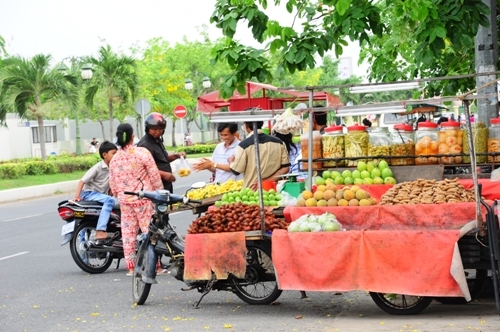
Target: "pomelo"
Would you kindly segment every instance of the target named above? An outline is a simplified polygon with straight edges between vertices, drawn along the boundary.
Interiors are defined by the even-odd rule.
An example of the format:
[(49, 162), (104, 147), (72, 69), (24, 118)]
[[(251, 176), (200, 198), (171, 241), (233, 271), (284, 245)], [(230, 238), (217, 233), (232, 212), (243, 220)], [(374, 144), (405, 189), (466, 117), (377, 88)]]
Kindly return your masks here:
[(354, 170), (353, 172), (352, 170), (352, 174), (351, 177), (355, 179), (363, 177), (361, 176), (361, 172), (358, 170)]
[(357, 170), (361, 171), (360, 172), (364, 170), (367, 170), (367, 165), (366, 163), (362, 161), (358, 161), (357, 166)]
[(352, 177), (352, 175), (351, 171), (347, 170), (344, 170), (341, 175), (342, 175), (342, 176), (344, 179), (348, 177)]
[(387, 161), (383, 160), (381, 160), (378, 165), (378, 167), (381, 171), (382, 170), (389, 167)]
[(384, 179), (388, 177), (393, 177), (393, 173), (391, 169), (389, 168), (384, 168), (381, 173), (381, 177)]

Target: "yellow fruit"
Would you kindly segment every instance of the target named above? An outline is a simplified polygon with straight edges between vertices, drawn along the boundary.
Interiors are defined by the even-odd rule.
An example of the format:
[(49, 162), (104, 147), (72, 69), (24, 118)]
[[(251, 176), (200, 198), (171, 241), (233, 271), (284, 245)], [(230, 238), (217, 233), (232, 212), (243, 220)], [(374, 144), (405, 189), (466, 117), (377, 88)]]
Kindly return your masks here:
[(306, 206), (308, 207), (312, 207), (317, 206), (317, 200), (314, 198), (310, 198), (306, 200)]
[(371, 200), (367, 199), (361, 199), (359, 202), (359, 206), (370, 206), (371, 204)]
[(366, 199), (370, 197), (370, 195), (365, 190), (361, 189), (360, 189), (356, 192), (355, 197), (359, 200)]
[(351, 191), (356, 192), (361, 188), (357, 185), (353, 185), (350, 189)]
[(355, 193), (351, 190), (345, 190), (343, 194), (343, 198), (349, 201), (355, 198)]
[(320, 200), (323, 199), (323, 191), (321, 191), (317, 190), (314, 194), (313, 196), (316, 200)]
[(327, 201), (327, 205), (330, 206), (337, 206), (338, 204), (338, 202), (336, 198), (333, 197), (331, 198)]
[(378, 203), (376, 199), (374, 198), (370, 198), (371, 204), (372, 205), (377, 205)]
[(359, 201), (357, 199), (353, 198), (354, 199), (349, 200), (348, 204), (350, 205), (348, 206), (357, 206), (359, 205)]
[(327, 187), (326, 189), (326, 185), (320, 185), (317, 187), (317, 191), (321, 191), (322, 192), (326, 191)]
[(298, 198), (296, 205), (296, 206), (301, 207), (305, 207), (306, 205), (306, 200), (304, 198), (300, 197), (301, 198)]
[(335, 196), (337, 200), (339, 200), (343, 199), (343, 192), (345, 191), (341, 190), (339, 190), (336, 192), (336, 196)]
[(313, 197), (313, 193), (311, 191), (307, 190), (306, 190), (302, 192), (302, 196), (305, 200), (309, 199)]
[(344, 199), (340, 199), (339, 201), (338, 199), (338, 206), (347, 206), (349, 205), (348, 201)]
[(332, 183), (326, 185), (326, 189), (329, 190), (336, 191), (337, 189), (336, 185)]
[(330, 189), (326, 190), (323, 194), (323, 198), (328, 201), (330, 198), (334, 198), (335, 196), (335, 192), (332, 190), (328, 190)]
[(323, 199), (322, 199), (317, 202), (317, 206), (321, 206), (322, 207), (327, 206), (327, 201)]

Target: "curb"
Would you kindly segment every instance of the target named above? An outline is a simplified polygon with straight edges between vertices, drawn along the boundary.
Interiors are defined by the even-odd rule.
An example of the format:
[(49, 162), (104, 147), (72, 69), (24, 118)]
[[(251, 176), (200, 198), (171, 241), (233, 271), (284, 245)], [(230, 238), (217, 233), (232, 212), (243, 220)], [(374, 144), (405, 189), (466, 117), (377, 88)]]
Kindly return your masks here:
[[(71, 180), (73, 181), (68, 181), (36, 186), (20, 188), (5, 190), (0, 191), (0, 203), (5, 203), (14, 202), (19, 200), (36, 198), (55, 195), (55, 194), (70, 193), (75, 191), (78, 183), (81, 180)], [(197, 163), (201, 159), (199, 158), (186, 159), (190, 165)], [(179, 164), (178, 160), (171, 163), (173, 171), (175, 172), (178, 164)]]

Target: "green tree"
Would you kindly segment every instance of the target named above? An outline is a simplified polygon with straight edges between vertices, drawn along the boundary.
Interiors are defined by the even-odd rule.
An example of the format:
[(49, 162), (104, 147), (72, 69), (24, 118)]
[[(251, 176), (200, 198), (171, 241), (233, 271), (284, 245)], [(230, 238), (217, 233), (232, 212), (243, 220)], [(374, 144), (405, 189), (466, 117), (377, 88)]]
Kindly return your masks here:
[[(225, 43), (214, 48), (214, 59), (228, 63), (234, 72), (228, 76), (221, 89), (225, 96), (230, 95), (235, 88), (242, 90), (245, 80), (255, 78), (261, 81), (272, 81), (272, 71), (267, 58), (263, 55), (266, 50), (280, 54), (284, 70), (291, 72), (315, 67), (317, 55), (322, 57), (328, 50), (334, 50), (336, 57), (341, 55), (348, 39), (359, 42), (361, 46), (370, 42), (370, 34), (380, 38), (384, 36), (392, 37), (396, 29), (405, 28), (399, 32), (405, 39), (413, 41), (415, 47), (407, 52), (414, 51), (414, 66), (419, 67), (430, 63), (433, 57), (440, 57), (445, 47), (447, 40), (451, 40), (456, 47), (472, 45), (479, 25), (488, 26), (487, 14), (488, 10), (481, 0), (444, 0), (440, 1), (418, 0), (401, 1), (397, 0), (378, 1), (374, 0), (324, 0), (320, 1), (276, 0), (269, 1), (295, 19), (290, 27), (269, 18), (266, 12), (269, 0), (218, 0), (210, 21), (221, 29), (226, 38)], [(246, 22), (255, 40), (262, 44), (261, 48), (245, 46), (233, 39), (237, 29), (246, 29), (242, 22)], [(386, 22), (387, 9), (392, 12), (396, 20)], [(397, 47), (393, 45), (392, 53), (398, 53)], [(390, 76), (382, 76), (382, 80), (388, 80)], [(384, 66), (379, 66), (380, 71)]]
[(85, 97), (86, 104), (90, 107), (94, 107), (94, 100), (99, 91), (105, 91), (107, 99), (108, 112), (108, 116), (110, 124), (110, 139), (113, 139), (114, 135), (113, 123), (114, 117), (114, 105), (126, 102), (130, 99), (134, 100), (138, 87), (138, 78), (136, 70), (136, 61), (134, 58), (113, 52), (110, 45), (100, 47), (98, 57), (87, 57), (85, 61), (91, 64), (94, 75), (86, 90)]
[(5, 41), (5, 40), (0, 34), (0, 60), (3, 56), (7, 56), (8, 54), (6, 50)]
[(50, 67), (51, 55), (35, 55), (32, 59), (16, 58), (10, 58), (5, 61), (5, 67), (0, 69), (0, 85), (1, 89), (0, 94), (2, 102), (6, 110), (16, 112), (21, 118), (32, 117), (37, 120), (42, 159), (45, 160), (46, 156), (44, 124), (44, 104), (55, 100), (62, 99), (67, 101), (76, 108), (78, 98), (78, 94), (75, 88), (77, 81), (76, 77), (70, 74), (61, 73), (58, 69)]

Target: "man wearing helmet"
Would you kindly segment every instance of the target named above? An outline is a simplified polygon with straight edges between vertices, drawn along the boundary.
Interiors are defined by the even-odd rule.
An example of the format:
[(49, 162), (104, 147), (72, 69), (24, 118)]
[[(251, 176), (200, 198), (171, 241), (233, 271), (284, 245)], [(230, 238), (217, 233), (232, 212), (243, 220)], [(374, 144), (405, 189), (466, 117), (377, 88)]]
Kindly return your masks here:
[(164, 188), (172, 193), (173, 191), (173, 183), (176, 179), (172, 172), (171, 164), (170, 163), (182, 156), (186, 157), (184, 152), (172, 154), (168, 154), (163, 143), (163, 135), (165, 132), (166, 122), (161, 114), (154, 112), (146, 116), (145, 125), (145, 134), (138, 143), (137, 146), (146, 148), (150, 151), (159, 170)]

